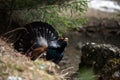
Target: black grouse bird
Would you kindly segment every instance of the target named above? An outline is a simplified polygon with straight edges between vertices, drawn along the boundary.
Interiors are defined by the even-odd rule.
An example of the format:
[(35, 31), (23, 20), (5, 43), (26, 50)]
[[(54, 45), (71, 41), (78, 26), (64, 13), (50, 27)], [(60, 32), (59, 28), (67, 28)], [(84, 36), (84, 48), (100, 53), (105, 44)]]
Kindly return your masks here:
[(42, 22), (34, 22), (29, 24), (28, 24), (24, 26), (25, 29), (20, 32), (21, 36), (19, 38), (14, 44), (14, 48), (23, 54), (28, 55), (26, 56), (30, 57), (31, 60), (36, 60), (42, 53), (46, 52), (46, 58), (47, 60), (51, 60), (56, 63), (56, 64), (60, 62), (64, 54), (64, 50), (67, 45), (68, 38), (60, 38), (59, 39), (58, 34), (52, 26), (46, 23)]

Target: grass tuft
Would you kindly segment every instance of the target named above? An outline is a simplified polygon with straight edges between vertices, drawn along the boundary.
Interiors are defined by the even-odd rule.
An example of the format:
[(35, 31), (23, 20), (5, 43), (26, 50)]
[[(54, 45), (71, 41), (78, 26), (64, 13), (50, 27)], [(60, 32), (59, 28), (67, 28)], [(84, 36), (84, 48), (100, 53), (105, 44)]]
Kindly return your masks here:
[(28, 58), (23, 55), (22, 55), (14, 50), (15, 49), (11, 49), (13, 48), (11, 47), (6, 43), (0, 39), (0, 80), (22, 80), (20, 79), (25, 80), (66, 80), (62, 77), (61, 79), (61, 77), (57, 70), (60, 69), (58, 68), (60, 67), (55, 64), (51, 62), (43, 60), (44, 59), (41, 59), (34, 61), (29, 60)]

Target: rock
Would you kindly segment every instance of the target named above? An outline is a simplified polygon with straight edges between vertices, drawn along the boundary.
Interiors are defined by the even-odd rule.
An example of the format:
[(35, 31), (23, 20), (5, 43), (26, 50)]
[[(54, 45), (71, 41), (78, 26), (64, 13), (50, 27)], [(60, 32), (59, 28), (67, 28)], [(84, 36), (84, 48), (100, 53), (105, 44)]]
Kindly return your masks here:
[(87, 43), (82, 47), (81, 52), (82, 50), (81, 62), (79, 66), (81, 67), (85, 66), (89, 67), (93, 67), (95, 73), (99, 75), (101, 75), (99, 76), (103, 79), (101, 80), (112, 80), (110, 79), (115, 80), (120, 80), (120, 76), (119, 74), (115, 74), (117, 73), (115, 72), (120, 73), (120, 49), (112, 45), (103, 44)]

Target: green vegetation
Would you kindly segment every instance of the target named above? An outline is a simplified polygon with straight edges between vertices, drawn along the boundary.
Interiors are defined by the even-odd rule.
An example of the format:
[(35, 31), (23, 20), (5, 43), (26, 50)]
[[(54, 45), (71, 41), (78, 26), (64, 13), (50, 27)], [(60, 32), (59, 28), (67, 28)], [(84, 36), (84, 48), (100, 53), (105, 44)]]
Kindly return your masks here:
[(22, 24), (20, 23), (24, 24), (35, 21), (41, 21), (46, 22), (54, 26), (59, 33), (67, 32), (66, 31), (66, 30), (71, 28), (80, 27), (82, 23), (83, 24), (86, 20), (86, 19), (81, 17), (81, 14), (85, 11), (87, 10), (87, 2), (89, 1), (85, 0), (54, 0), (24, 0), (26, 1), (20, 0), (5, 0), (7, 1), (1, 0), (2, 1), (2, 5), (0, 2), (0, 8), (3, 8), (0, 10), (4, 10), (6, 13), (5, 18), (9, 18), (5, 20), (7, 20), (7, 22), (4, 20), (3, 22), (9, 23), (10, 25), (12, 19), (13, 20), (18, 22), (16, 23)]
[[(78, 5), (82, 4), (80, 5), (85, 5), (85, 4), (87, 0), (0, 0), (0, 9), (5, 9), (9, 10), (12, 9), (16, 10), (25, 9), (29, 9), (33, 8), (31, 9), (38, 7), (45, 8), (43, 7), (49, 6), (50, 7), (55, 5), (56, 6), (61, 6), (66, 7), (66, 3), (67, 5), (71, 6), (71, 5), (68, 4), (71, 4), (72, 2), (72, 8), (74, 5), (75, 7), (77, 2)], [(77, 6), (76, 8), (81, 8)]]
[(92, 69), (93, 68), (89, 68), (83, 67), (85, 68), (81, 68), (78, 73), (77, 76), (79, 79), (80, 80), (97, 80), (97, 79)]
[[(36, 8), (38, 9), (24, 10), (22, 11), (20, 15), (19, 13), (20, 18), (18, 18), (27, 23), (35, 21), (41, 21), (46, 22), (52, 25), (57, 29), (55, 30), (59, 30), (60, 34), (63, 30), (65, 32), (66, 29), (72, 29), (78, 27), (80, 27), (86, 20), (86, 18), (80, 18), (80, 13), (77, 18), (72, 18), (69, 16), (62, 16), (61, 17), (62, 13), (61, 11), (57, 11), (56, 13), (56, 8), (48, 8), (44, 9)], [(68, 12), (67, 14), (69, 14)]]

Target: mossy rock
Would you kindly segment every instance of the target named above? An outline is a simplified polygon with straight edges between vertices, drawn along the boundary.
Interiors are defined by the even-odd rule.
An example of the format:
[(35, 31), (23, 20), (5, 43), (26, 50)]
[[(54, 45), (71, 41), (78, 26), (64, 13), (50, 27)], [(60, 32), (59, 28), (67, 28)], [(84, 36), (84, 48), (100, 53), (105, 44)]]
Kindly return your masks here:
[(120, 49), (112, 45), (100, 44), (91, 43), (87, 43), (82, 47), (81, 52), (82, 50), (81, 62), (79, 66), (80, 66), (80, 68), (84, 66), (91, 67), (93, 67), (94, 72), (99, 75), (100, 75), (100, 79), (103, 80), (120, 80)]

